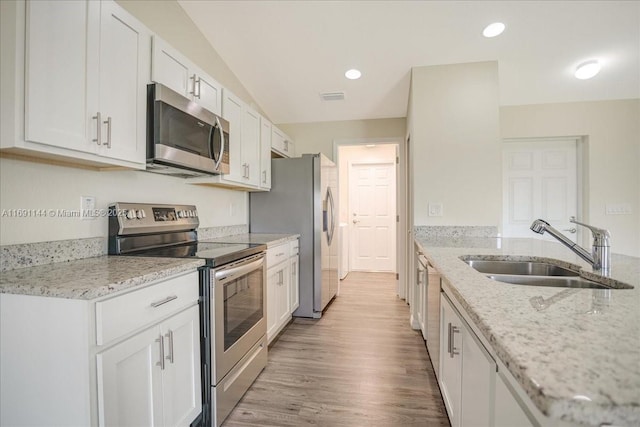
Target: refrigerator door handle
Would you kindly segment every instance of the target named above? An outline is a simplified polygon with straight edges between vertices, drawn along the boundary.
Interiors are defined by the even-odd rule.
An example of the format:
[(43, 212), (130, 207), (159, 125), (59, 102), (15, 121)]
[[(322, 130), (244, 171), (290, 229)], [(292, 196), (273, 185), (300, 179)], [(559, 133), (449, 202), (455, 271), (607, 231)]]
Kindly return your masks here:
[(334, 236), (335, 230), (335, 204), (331, 189), (330, 187), (327, 187), (327, 199), (329, 203), (331, 211), (330, 215), (331, 221), (331, 228), (327, 231), (328, 240), (328, 244), (331, 245)]

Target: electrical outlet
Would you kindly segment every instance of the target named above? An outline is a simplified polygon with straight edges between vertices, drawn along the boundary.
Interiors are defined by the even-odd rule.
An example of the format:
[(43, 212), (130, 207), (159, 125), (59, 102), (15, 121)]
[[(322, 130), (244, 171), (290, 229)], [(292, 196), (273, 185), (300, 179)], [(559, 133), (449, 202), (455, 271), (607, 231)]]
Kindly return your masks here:
[(428, 205), (428, 216), (434, 217), (439, 216), (443, 216), (443, 204), (438, 202), (436, 203), (431, 203), (431, 201)]
[(94, 214), (96, 207), (96, 198), (93, 196), (81, 196), (80, 215), (83, 220), (93, 220), (97, 217)]

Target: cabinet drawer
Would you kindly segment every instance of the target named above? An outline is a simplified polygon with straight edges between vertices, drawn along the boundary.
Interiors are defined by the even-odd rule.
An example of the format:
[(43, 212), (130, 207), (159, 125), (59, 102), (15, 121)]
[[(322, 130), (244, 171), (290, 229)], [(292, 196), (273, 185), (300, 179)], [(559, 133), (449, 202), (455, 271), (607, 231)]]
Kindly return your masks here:
[(169, 279), (129, 293), (96, 303), (96, 335), (97, 345), (102, 345), (139, 328), (155, 323), (156, 321), (181, 308), (186, 307), (198, 301), (199, 297), (199, 280), (197, 271), (185, 275)]
[(299, 254), (299, 239), (295, 239), (289, 242), (290, 253), (290, 256), (295, 256)]
[(277, 265), (279, 263), (284, 261), (289, 258), (289, 243), (285, 243), (279, 245), (275, 247), (269, 248), (267, 251), (267, 268)]

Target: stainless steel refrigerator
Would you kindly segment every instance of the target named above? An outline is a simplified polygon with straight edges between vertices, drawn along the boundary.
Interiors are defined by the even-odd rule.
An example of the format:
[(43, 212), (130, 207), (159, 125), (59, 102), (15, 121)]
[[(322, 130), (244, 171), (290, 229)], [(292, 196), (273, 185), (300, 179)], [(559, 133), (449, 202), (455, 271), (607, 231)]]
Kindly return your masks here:
[(339, 279), (338, 275), (337, 200), (337, 185), (338, 175), (336, 165), (323, 154), (306, 154), (298, 158), (272, 159), (272, 176), (271, 191), (262, 193), (250, 193), (250, 232), (255, 233), (291, 233), (300, 234), (299, 254), (300, 258), (299, 284), (300, 288), (300, 306), (293, 314), (294, 316), (319, 318), (329, 302), (337, 293)]

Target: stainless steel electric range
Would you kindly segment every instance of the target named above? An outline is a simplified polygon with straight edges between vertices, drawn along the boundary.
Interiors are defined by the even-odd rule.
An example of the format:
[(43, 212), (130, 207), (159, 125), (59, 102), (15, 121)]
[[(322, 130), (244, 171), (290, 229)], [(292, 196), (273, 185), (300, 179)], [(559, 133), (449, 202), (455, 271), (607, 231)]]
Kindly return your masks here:
[(198, 240), (197, 233), (199, 222), (196, 207), (191, 205), (144, 204), (138, 203), (116, 203), (109, 207), (109, 254), (152, 257), (196, 258), (205, 260), (205, 266), (199, 270), (200, 290), (200, 323), (203, 405), (203, 412), (195, 424), (219, 426), (267, 364), (266, 319), (266, 276), (265, 257), (266, 245), (210, 242)]

